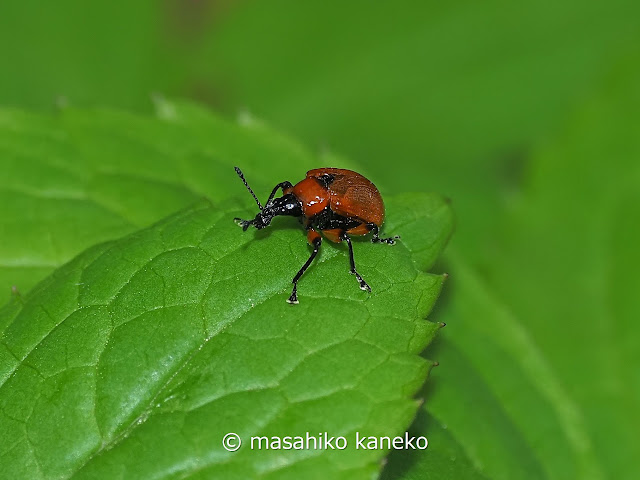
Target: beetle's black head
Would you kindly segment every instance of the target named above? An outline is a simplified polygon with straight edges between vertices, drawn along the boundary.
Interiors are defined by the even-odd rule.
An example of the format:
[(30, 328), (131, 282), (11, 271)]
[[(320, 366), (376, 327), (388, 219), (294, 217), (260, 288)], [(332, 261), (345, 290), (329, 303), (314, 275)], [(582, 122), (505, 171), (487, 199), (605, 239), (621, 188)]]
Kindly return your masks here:
[(237, 218), (233, 219), (246, 231), (251, 225), (258, 229), (262, 229), (270, 225), (273, 218), (280, 215), (295, 216), (297, 217), (302, 216), (302, 203), (292, 194), (288, 194), (281, 197), (270, 200), (260, 211), (253, 220), (244, 220)]
[(279, 215), (298, 216), (302, 216), (302, 204), (294, 194), (290, 193), (278, 198), (273, 198), (276, 192), (280, 187), (284, 190), (293, 186), (288, 182), (282, 182), (275, 187), (272, 192), (264, 208), (253, 191), (248, 184), (239, 168), (235, 167), (236, 172), (244, 184), (255, 200), (260, 210), (253, 220), (245, 220), (238, 218), (233, 219), (246, 231), (252, 225), (258, 229), (262, 229), (270, 225), (272, 218)]

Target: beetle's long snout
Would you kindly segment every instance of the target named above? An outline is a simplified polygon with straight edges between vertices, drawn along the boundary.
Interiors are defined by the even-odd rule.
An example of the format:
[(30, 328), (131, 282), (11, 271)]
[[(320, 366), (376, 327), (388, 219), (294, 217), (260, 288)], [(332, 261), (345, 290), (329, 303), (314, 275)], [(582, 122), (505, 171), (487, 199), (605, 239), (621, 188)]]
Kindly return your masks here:
[(270, 210), (266, 209), (257, 214), (252, 223), (256, 229), (262, 229), (270, 225), (273, 215)]

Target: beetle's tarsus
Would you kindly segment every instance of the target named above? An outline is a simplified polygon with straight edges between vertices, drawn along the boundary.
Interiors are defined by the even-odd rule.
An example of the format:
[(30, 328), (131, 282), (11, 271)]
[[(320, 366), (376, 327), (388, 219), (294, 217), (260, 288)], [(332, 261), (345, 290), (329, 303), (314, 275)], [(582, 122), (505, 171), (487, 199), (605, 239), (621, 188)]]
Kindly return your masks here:
[(382, 243), (390, 245), (396, 245), (396, 240), (400, 239), (400, 236), (398, 235), (392, 237), (384, 238), (379, 237), (379, 227), (374, 224), (368, 224), (367, 226), (373, 234), (371, 242), (375, 244), (378, 243)]
[(297, 296), (297, 283), (294, 283), (294, 284), (291, 295), (290, 296), (287, 300), (287, 303), (292, 304), (299, 304), (299, 302)]
[(397, 239), (400, 239), (400, 236), (395, 236), (386, 238), (382, 238), (377, 235), (377, 233), (376, 232), (371, 240), (372, 243), (382, 243), (390, 245), (395, 245)]
[(243, 231), (246, 231), (253, 222), (253, 220), (246, 220), (235, 217), (234, 222), (238, 225), (243, 228)]
[(360, 287), (361, 290), (371, 292), (371, 288), (358, 272), (356, 271), (351, 270), (349, 273), (356, 276), (357, 281), (358, 280)]
[(364, 291), (371, 292), (371, 288), (357, 272), (355, 274), (357, 279), (358, 279), (360, 285), (360, 289)]

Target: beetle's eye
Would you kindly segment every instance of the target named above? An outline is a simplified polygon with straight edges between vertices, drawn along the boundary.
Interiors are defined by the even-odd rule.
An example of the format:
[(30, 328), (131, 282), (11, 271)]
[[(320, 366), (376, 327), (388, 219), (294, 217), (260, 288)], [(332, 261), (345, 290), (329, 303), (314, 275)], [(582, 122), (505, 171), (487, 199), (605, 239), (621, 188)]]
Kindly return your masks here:
[(331, 174), (324, 174), (317, 178), (320, 183), (326, 188), (328, 188), (330, 184), (334, 181), (335, 177)]

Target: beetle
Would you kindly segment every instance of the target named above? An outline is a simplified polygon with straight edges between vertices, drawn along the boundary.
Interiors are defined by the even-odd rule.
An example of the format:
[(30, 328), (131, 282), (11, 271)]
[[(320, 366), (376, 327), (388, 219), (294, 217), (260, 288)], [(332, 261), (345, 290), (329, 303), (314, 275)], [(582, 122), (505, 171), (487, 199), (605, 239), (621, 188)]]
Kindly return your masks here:
[[(384, 220), (385, 209), (381, 194), (373, 183), (359, 173), (350, 170), (335, 168), (319, 168), (308, 171), (305, 178), (295, 185), (288, 181), (278, 183), (273, 189), (264, 206), (260, 202), (246, 180), (241, 170), (235, 166), (236, 172), (257, 203), (260, 210), (253, 220), (233, 219), (245, 231), (251, 226), (261, 230), (269, 225), (274, 217), (282, 215), (298, 217), (307, 232), (307, 239), (313, 250), (308, 259), (292, 280), (293, 286), (292, 293), (287, 301), (292, 304), (298, 304), (297, 289), (298, 282), (318, 254), (322, 241), (321, 232), (329, 240), (336, 243), (345, 241), (348, 245), (351, 274), (355, 275), (362, 290), (371, 292), (371, 288), (356, 270), (351, 237), (372, 233), (372, 243), (382, 243), (394, 246), (399, 236), (384, 238), (379, 237), (379, 230)], [(274, 198), (280, 188), (284, 194), (280, 197)]]

